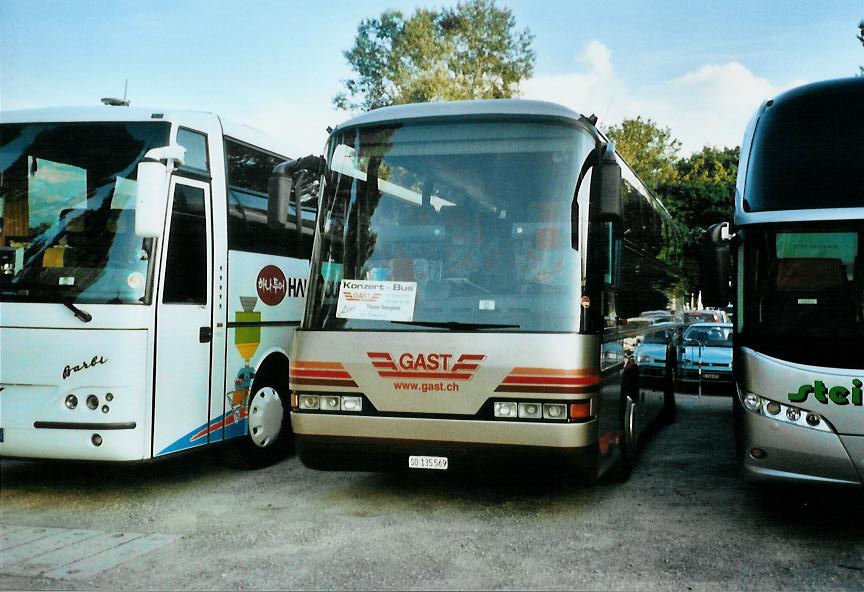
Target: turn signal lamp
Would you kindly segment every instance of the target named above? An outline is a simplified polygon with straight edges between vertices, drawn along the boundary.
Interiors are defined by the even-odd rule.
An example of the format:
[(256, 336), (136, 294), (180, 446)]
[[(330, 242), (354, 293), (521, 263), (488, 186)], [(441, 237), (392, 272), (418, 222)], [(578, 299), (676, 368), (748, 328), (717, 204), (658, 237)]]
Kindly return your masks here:
[(569, 409), (569, 415), (570, 419), (585, 419), (591, 416), (590, 400), (588, 401), (582, 401), (570, 404)]

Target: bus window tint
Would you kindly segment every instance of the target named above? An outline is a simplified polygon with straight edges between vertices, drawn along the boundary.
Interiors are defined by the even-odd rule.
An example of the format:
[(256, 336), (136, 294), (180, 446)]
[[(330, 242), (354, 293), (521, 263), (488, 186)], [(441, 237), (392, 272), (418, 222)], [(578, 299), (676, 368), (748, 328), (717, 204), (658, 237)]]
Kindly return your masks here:
[(268, 202), (268, 179), (274, 167), (285, 159), (241, 143), (226, 139), (225, 146), (228, 192), (228, 247), (232, 250), (269, 254), (308, 259), (311, 253), (317, 204), (318, 180), (308, 175), (302, 182), (303, 189), (301, 193), (302, 239), (296, 231), (296, 211), (293, 201), (290, 207), (287, 224), (278, 228), (271, 228), (267, 222)]

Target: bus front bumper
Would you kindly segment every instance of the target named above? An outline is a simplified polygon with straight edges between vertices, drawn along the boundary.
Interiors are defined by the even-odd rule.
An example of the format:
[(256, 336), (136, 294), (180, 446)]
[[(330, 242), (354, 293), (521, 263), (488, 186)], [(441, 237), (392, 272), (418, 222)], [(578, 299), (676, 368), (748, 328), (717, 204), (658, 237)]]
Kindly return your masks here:
[(448, 469), (456, 472), (489, 469), (536, 469), (555, 472), (577, 473), (590, 478), (596, 477), (597, 457), (597, 420), (580, 423), (533, 423), (513, 421), (489, 421), (292, 413), (292, 425), (296, 439), (298, 456), (304, 465), (311, 468), (325, 470), (387, 471), (408, 469), (408, 457), (413, 456), (435, 456), (448, 458)]
[(864, 436), (840, 436), (832, 432), (813, 430), (781, 422), (745, 411), (742, 418), (744, 424), (743, 472), (745, 479), (755, 482), (765, 482), (778, 481), (861, 486), (864, 472)]

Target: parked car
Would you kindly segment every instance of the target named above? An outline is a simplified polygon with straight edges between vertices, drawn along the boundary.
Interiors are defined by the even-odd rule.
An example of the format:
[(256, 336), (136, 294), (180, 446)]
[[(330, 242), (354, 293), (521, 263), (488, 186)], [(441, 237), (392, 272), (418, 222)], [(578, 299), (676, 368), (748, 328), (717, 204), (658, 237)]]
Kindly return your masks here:
[(635, 348), (634, 357), (640, 369), (640, 376), (651, 378), (663, 378), (665, 375), (667, 348), (675, 342), (676, 329), (672, 328), (649, 333)]
[(733, 359), (732, 344), (732, 325), (728, 323), (706, 322), (698, 322), (692, 324), (684, 331), (680, 357), (678, 379), (683, 384), (697, 384), (701, 381), (702, 385), (713, 385), (731, 389), (734, 384), (732, 363)]
[(706, 309), (702, 310), (689, 310), (684, 312), (684, 323), (707, 322), (729, 323), (729, 320), (725, 311), (717, 309)]

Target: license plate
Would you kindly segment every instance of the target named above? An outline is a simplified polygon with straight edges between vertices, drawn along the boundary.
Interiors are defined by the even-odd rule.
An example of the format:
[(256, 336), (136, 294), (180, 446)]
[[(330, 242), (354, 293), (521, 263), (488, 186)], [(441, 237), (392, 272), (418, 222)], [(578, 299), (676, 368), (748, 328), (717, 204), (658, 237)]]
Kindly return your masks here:
[(715, 373), (704, 373), (702, 378), (716, 380), (720, 378), (720, 375)]
[(448, 467), (448, 457), (428, 456), (409, 456), (408, 463), (409, 468), (416, 469), (446, 470)]

